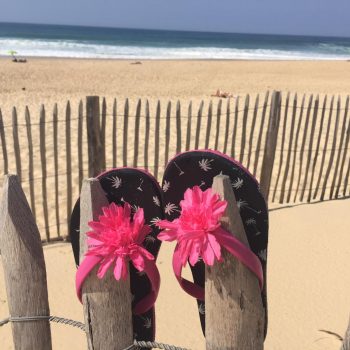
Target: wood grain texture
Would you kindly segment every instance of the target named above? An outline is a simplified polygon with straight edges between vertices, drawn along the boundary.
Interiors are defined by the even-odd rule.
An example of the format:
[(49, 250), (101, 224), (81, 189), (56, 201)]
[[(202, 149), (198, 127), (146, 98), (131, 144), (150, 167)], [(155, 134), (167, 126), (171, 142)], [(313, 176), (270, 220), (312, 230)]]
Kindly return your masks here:
[(188, 109), (187, 130), (186, 135), (186, 145), (185, 147), (186, 151), (190, 150), (191, 135), (192, 123), (192, 100), (189, 104)]
[(273, 95), (272, 100), (269, 121), (266, 137), (264, 156), (263, 160), (261, 173), (260, 188), (263, 195), (267, 203), (268, 202), (271, 180), (274, 164), (276, 148), (279, 129), (280, 120), (281, 98), (281, 92), (275, 91)]
[[(343, 144), (345, 139), (346, 131), (347, 119), (349, 104), (349, 96), (346, 101), (344, 114), (343, 117), (343, 121), (342, 125), (340, 141), (338, 147), (338, 152), (335, 166), (333, 178), (331, 186), (330, 194), (329, 198), (334, 199), (333, 195), (335, 190), (338, 173), (340, 165), (340, 162), (342, 154), (346, 152), (346, 149), (343, 149)], [(337, 195), (334, 197), (338, 197), (338, 193), (336, 192)]]
[(146, 170), (148, 170), (149, 164), (149, 154), (148, 156), (149, 148), (149, 144), (150, 124), (150, 113), (149, 102), (150, 101), (146, 100), (145, 115), (145, 134), (144, 153), (144, 165)]
[(231, 100), (232, 99), (228, 98), (226, 108), (226, 115), (225, 130), (224, 145), (223, 149), (223, 153), (227, 154), (228, 145), (229, 133), (231, 114), (231, 109), (230, 111), (231, 105)]
[[(101, 153), (102, 155), (102, 149), (100, 127), (100, 104), (98, 96), (87, 96), (86, 99), (86, 125), (88, 145), (88, 172), (90, 177), (96, 176), (102, 171), (103, 167)], [(127, 134), (127, 128), (126, 131)]]
[(176, 148), (176, 154), (179, 154), (181, 151), (182, 138), (181, 125), (181, 106), (180, 101), (177, 101), (176, 108)]
[(282, 181), (281, 190), (279, 201), (280, 204), (284, 203), (284, 199), (286, 190), (286, 186), (289, 172), (290, 168), (290, 163), (292, 152), (293, 141), (295, 125), (296, 118), (297, 104), (297, 94), (295, 94), (293, 102), (292, 118), (291, 123), (289, 138), (288, 148), (287, 153), (287, 157)]
[[(340, 169), (339, 178), (335, 195), (336, 199), (339, 195), (340, 190), (342, 179), (343, 181), (343, 173), (346, 159), (347, 159), (348, 150), (350, 137), (350, 118), (349, 118), (346, 135), (344, 147), (344, 152), (342, 157)], [(349, 104), (349, 96), (347, 97), (346, 106), (346, 110), (348, 110)], [(346, 175), (349, 176), (349, 174)]]
[(101, 154), (102, 160), (101, 158), (102, 169), (105, 170), (106, 168), (106, 125), (107, 107), (106, 100), (107, 99), (103, 98), (102, 103), (101, 120), (100, 131), (101, 137), (101, 145), (102, 151), (101, 149)]
[(133, 167), (137, 167), (138, 163), (139, 151), (139, 136), (140, 128), (141, 108), (141, 99), (139, 99), (137, 104), (136, 111), (135, 120), (134, 139), (134, 152)]
[[(103, 279), (99, 279), (96, 274), (98, 267), (96, 267), (85, 281), (82, 290), (82, 297), (84, 309), (84, 314), (89, 350), (120, 350), (132, 344), (133, 340), (130, 282), (129, 276), (125, 281), (116, 281), (114, 277), (112, 268), (108, 271)], [(88, 179), (83, 181), (80, 203), (80, 260), (81, 262), (87, 249), (87, 236), (84, 234), (89, 230), (88, 222), (92, 220), (98, 220), (98, 216), (102, 214), (102, 207), (108, 205), (108, 201), (98, 180), (96, 179)]]
[(34, 219), (34, 221), (36, 217), (35, 196), (35, 188), (33, 178), (34, 180), (34, 175), (33, 142), (32, 137), (31, 122), (30, 113), (28, 108), (26, 105), (25, 113), (26, 129), (27, 133), (28, 149), (28, 159), (29, 165), (28, 176), (28, 180), (30, 192), (30, 198), (31, 208)]
[(49, 222), (48, 212), (47, 189), (47, 173), (46, 150), (46, 140), (45, 121), (46, 119), (44, 106), (42, 104), (40, 111), (40, 154), (42, 170), (42, 201), (44, 217), (46, 238), (50, 242), (50, 233)]
[(216, 124), (215, 144), (214, 147), (215, 150), (218, 150), (219, 141), (220, 129), (221, 113), (222, 103), (222, 99), (220, 99), (217, 106)]
[(164, 161), (164, 166), (166, 166), (168, 162), (169, 156), (170, 140), (170, 136), (171, 118), (171, 102), (169, 101), (167, 105), (166, 116), (165, 136), (165, 142)]
[[(212, 267), (206, 266), (205, 298), (206, 304), (206, 350), (239, 350), (262, 350), (264, 339), (264, 312), (259, 285), (256, 276), (234, 257), (223, 250), (223, 263), (215, 263)], [(235, 237), (248, 247), (249, 246), (230, 181), (229, 176), (219, 175), (214, 178), (212, 190), (218, 194), (229, 203), (221, 221), (222, 226), (229, 232), (234, 232)]]
[[(313, 109), (313, 115), (311, 128), (308, 148), (307, 156), (307, 160), (306, 164), (304, 180), (299, 200), (302, 201), (304, 200), (304, 196), (306, 189), (308, 179), (309, 175), (309, 170), (311, 162), (313, 152), (313, 148), (315, 133), (317, 119), (318, 115), (319, 101), (319, 97), (317, 94), (314, 105)], [(309, 195), (310, 197), (310, 192)]]
[(297, 197), (301, 182), (302, 173), (303, 169), (305, 148), (306, 143), (307, 135), (309, 131), (309, 123), (312, 106), (313, 99), (313, 95), (312, 94), (309, 98), (309, 102), (306, 115), (305, 123), (303, 129), (303, 135), (301, 147), (299, 153), (299, 172), (294, 197), (294, 202), (296, 202)]
[(256, 149), (254, 163), (253, 175), (256, 176), (258, 167), (262, 141), (263, 132), (265, 124), (266, 114), (270, 94), (268, 90), (265, 96), (263, 107), (259, 132)]
[(78, 158), (79, 178), (79, 189), (81, 189), (83, 179), (84, 175), (83, 162), (83, 144), (82, 146), (83, 140), (83, 103), (80, 99), (78, 110), (78, 135), (77, 139), (78, 153)]
[(248, 93), (246, 96), (244, 110), (243, 114), (242, 129), (241, 143), (239, 161), (241, 163), (243, 163), (245, 154), (245, 150), (247, 133), (247, 129), (248, 115), (249, 109), (250, 97)]
[(68, 231), (69, 233), (70, 219), (70, 218), (72, 210), (72, 168), (71, 145), (71, 111), (70, 102), (68, 101), (66, 108), (66, 173), (67, 187), (66, 212), (66, 216)]
[(231, 157), (234, 158), (235, 158), (236, 152), (236, 140), (238, 124), (239, 106), (239, 95), (236, 99), (234, 116), (234, 120), (232, 136), (231, 151)]
[(253, 115), (253, 117), (250, 129), (250, 134), (248, 144), (248, 155), (247, 168), (249, 171), (250, 167), (250, 163), (252, 154), (254, 153), (253, 148), (253, 142), (257, 116), (259, 104), (259, 93), (256, 97)]
[(1, 109), (0, 110), (0, 136), (2, 147), (2, 151), (4, 167), (4, 174), (7, 174), (8, 172), (8, 161), (7, 148), (6, 141), (5, 132), (2, 114)]
[(200, 137), (201, 128), (202, 112), (203, 114), (204, 101), (201, 101), (198, 112), (197, 117), (196, 133), (195, 142), (195, 149), (196, 151), (199, 147)]
[(127, 166), (128, 160), (128, 133), (129, 113), (129, 101), (130, 100), (126, 99), (124, 107), (124, 114), (123, 133), (123, 165), (124, 167)]
[(205, 149), (208, 149), (209, 147), (210, 138), (212, 122), (212, 113), (213, 105), (212, 101), (210, 101), (208, 109), (207, 126), (206, 130), (205, 145)]
[[(23, 191), (20, 185), (19, 178), (14, 175), (6, 175), (4, 180), (0, 212), (1, 218), (0, 243), (9, 311), (12, 317), (27, 316), (50, 316), (48, 299), (46, 271), (42, 245), (39, 232)], [(52, 349), (51, 340), (50, 325), (48, 320), (17, 323), (11, 323), (15, 350), (48, 350)]]
[(296, 161), (298, 144), (301, 127), (302, 122), (303, 118), (303, 114), (305, 101), (305, 94), (304, 94), (302, 99), (302, 103), (301, 103), (299, 116), (298, 121), (295, 138), (294, 143), (293, 156), (292, 169), (289, 186), (287, 197), (287, 203), (291, 202), (290, 201), (293, 190), (294, 178), (295, 171), (296, 165)]
[(57, 234), (60, 235), (60, 215), (59, 194), (59, 177), (58, 172), (59, 174), (58, 152), (58, 109), (57, 104), (54, 105), (53, 114), (53, 137), (54, 157), (54, 161), (55, 183), (55, 214), (56, 222)]
[(328, 121), (326, 135), (324, 142), (322, 156), (319, 174), (316, 186), (314, 190), (313, 199), (316, 199), (318, 192), (320, 188), (323, 172), (325, 161), (327, 154), (328, 141), (329, 139), (330, 131), (332, 123), (332, 118), (334, 102), (334, 96), (332, 96), (331, 103), (330, 102)]
[(161, 108), (160, 101), (158, 100), (156, 113), (155, 128), (155, 136), (154, 134), (155, 140), (155, 144), (154, 163), (155, 167), (154, 168), (154, 175), (157, 180), (159, 168), (159, 138), (160, 126), (160, 120)]
[(272, 202), (273, 202), (275, 201), (275, 197), (278, 190), (278, 187), (282, 169), (284, 156), (284, 148), (286, 133), (288, 118), (289, 105), (290, 93), (288, 92), (285, 102), (285, 106), (283, 124), (282, 133), (281, 146), (280, 150), (278, 150), (280, 153), (279, 161), (279, 165), (277, 174), (277, 178), (275, 184), (274, 190), (272, 198)]
[(114, 99), (113, 104), (112, 119), (113, 117), (112, 134), (112, 145), (113, 149), (112, 152), (113, 156), (112, 163), (113, 168), (116, 168), (117, 166), (117, 101), (118, 100)]
[(13, 143), (15, 156), (16, 168), (16, 172), (18, 176), (20, 181), (21, 181), (22, 177), (22, 173), (21, 156), (19, 139), (18, 128), (18, 120), (16, 108), (13, 108), (12, 113), (12, 123), (13, 139)]
[(328, 164), (325, 175), (322, 188), (320, 200), (323, 201), (325, 197), (326, 191), (329, 186), (329, 178), (333, 167), (334, 161), (334, 157), (336, 149), (338, 135), (339, 133), (339, 129), (338, 131), (339, 125), (340, 116), (341, 100), (339, 96), (337, 102), (336, 115), (336, 119), (334, 128), (332, 144), (330, 153), (329, 158)]
[(323, 102), (320, 124), (319, 128), (317, 141), (314, 159), (313, 158), (312, 171), (309, 187), (309, 192), (307, 201), (310, 202), (312, 198), (312, 194), (314, 181), (316, 174), (316, 167), (319, 156), (320, 145), (321, 141), (323, 128), (325, 116), (327, 101), (327, 95), (325, 95)]

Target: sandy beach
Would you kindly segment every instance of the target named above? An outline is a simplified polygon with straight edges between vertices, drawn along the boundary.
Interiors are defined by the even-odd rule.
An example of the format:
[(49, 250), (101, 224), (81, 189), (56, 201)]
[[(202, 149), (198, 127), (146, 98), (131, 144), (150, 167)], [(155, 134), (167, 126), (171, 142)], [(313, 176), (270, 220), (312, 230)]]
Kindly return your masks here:
[[(268, 282), (269, 325), (265, 348), (269, 350), (339, 350), (340, 342), (332, 336), (318, 331), (324, 329), (344, 335), (350, 310), (350, 296), (347, 288), (350, 284), (350, 277), (348, 272), (350, 268), (348, 236), (349, 229), (346, 217), (349, 210), (349, 199), (329, 203), (315, 204), (270, 212), (270, 228), (267, 284)], [(157, 340), (197, 350), (204, 349), (205, 340), (201, 332), (196, 304), (194, 300), (183, 292), (177, 283), (171, 268), (171, 258), (174, 246), (170, 244), (165, 244), (161, 247), (158, 263), (162, 280), (160, 294), (156, 306)], [(44, 247), (48, 278), (49, 296), (51, 314), (83, 321), (82, 308), (74, 292), (74, 282), (75, 268), (70, 245), (60, 243)], [(86, 349), (85, 336), (80, 330), (61, 325), (52, 324), (53, 349)], [(2, 267), (0, 273), (0, 318), (5, 318), (8, 314)], [(0, 328), (1, 348), (5, 350), (13, 349), (12, 345), (10, 324)]]
[(130, 64), (136, 61), (122, 60), (47, 59), (31, 58), (27, 64), (14, 64), (7, 58), (0, 58), (0, 80), (1, 108), (4, 115), (8, 115), (12, 106), (18, 106), (21, 114), (26, 104), (36, 112), (43, 103), (51, 110), (55, 101), (61, 105), (69, 99), (73, 104), (89, 95), (105, 96), (108, 100), (116, 97), (121, 101), (127, 97), (131, 99), (146, 98), (152, 100), (191, 100), (195, 102), (202, 99), (208, 99), (218, 89), (231, 92), (236, 95), (249, 93), (253, 94), (276, 90), (294, 93), (333, 94), (348, 95), (350, 85), (350, 62), (342, 61), (207, 61), (142, 61), (142, 64)]
[[(158, 99), (162, 101), (192, 101), (196, 107), (202, 99), (209, 100), (211, 95), (218, 89), (230, 92), (237, 96), (249, 93), (253, 96), (274, 90), (301, 94), (332, 94), (344, 97), (350, 92), (350, 62), (292, 61), (277, 62), (257, 61), (144, 61), (137, 65), (127, 60), (104, 60), (32, 59), (26, 64), (14, 64), (8, 59), (0, 58), (0, 106), (5, 124), (11, 123), (11, 109), (16, 105), (20, 122), (24, 121), (24, 109), (27, 104), (32, 112), (32, 120), (37, 122), (40, 105), (44, 103), (48, 111), (52, 111), (54, 103), (58, 103), (62, 112), (67, 101), (71, 101), (72, 109), (77, 110), (79, 100), (88, 95), (104, 96), (111, 107), (114, 97), (122, 102), (128, 97), (133, 103), (133, 109), (138, 98), (147, 99), (154, 105)], [(340, 342), (332, 336), (318, 331), (324, 329), (344, 335), (350, 311), (350, 295), (348, 289), (350, 282), (350, 266), (349, 223), (347, 219), (350, 205), (350, 199), (293, 207), (270, 212), (270, 227), (268, 265), (268, 277), (269, 326), (265, 349), (270, 350), (304, 350), (339, 349)], [(203, 349), (205, 341), (201, 332), (195, 302), (179, 289), (171, 268), (172, 245), (164, 245), (160, 252), (158, 263), (162, 278), (162, 285), (156, 308), (157, 316), (157, 340), (198, 350)], [(58, 243), (44, 247), (48, 279), (51, 314), (83, 321), (82, 308), (74, 294), (74, 280), (75, 268), (70, 246), (66, 243)], [(85, 337), (79, 330), (59, 325), (52, 325), (54, 349), (86, 349)], [(2, 267), (0, 273), (0, 319), (7, 317), (8, 312)], [(12, 349), (11, 326), (0, 327), (1, 348), (5, 350)], [(32, 138), (38, 138), (38, 129), (34, 129)], [(52, 150), (48, 145), (48, 157), (52, 157)], [(50, 205), (50, 216), (55, 214)], [(10, 171), (16, 170), (13, 162)], [(79, 188), (74, 189), (76, 196)], [(39, 154), (36, 158), (39, 163)]]

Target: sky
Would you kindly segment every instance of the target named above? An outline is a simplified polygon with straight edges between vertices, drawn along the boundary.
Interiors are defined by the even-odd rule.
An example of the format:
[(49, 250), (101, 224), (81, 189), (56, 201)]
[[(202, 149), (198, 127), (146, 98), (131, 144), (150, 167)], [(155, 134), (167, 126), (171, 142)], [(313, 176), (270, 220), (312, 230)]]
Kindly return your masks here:
[(250, 33), (341, 36), (350, 37), (350, 0), (206, 0), (73, 0), (0, 0), (0, 22), (13, 22), (55, 24), (79, 25), (133, 28), (206, 31)]

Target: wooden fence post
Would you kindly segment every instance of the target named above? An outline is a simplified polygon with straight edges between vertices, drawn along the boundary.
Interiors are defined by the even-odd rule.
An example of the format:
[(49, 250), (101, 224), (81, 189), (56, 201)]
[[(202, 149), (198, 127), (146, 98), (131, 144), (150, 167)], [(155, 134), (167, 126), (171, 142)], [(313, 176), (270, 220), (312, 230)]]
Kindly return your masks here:
[(340, 350), (350, 350), (350, 320), (349, 318), (349, 322), (347, 330), (343, 340), (342, 346)]
[[(224, 261), (216, 264), (212, 267), (206, 266), (205, 298), (206, 304), (206, 350), (262, 350), (264, 339), (264, 311), (257, 277), (234, 257), (225, 251), (222, 251)], [(245, 245), (249, 246), (230, 181), (229, 176), (219, 175), (214, 178), (212, 189), (229, 203), (221, 222), (224, 228), (235, 235)]]
[(103, 169), (103, 163), (104, 159), (103, 152), (104, 152), (101, 138), (100, 117), (100, 104), (98, 96), (88, 96), (86, 99), (86, 115), (87, 129), (88, 151), (88, 172), (90, 177), (97, 176)]
[(261, 191), (267, 203), (268, 201), (269, 193), (274, 163), (276, 150), (277, 140), (278, 135), (280, 118), (281, 102), (281, 92), (278, 91), (274, 91), (271, 102), (270, 114), (267, 133), (266, 138), (264, 154), (261, 173), (260, 184)]
[[(38, 316), (50, 316), (48, 298), (46, 272), (43, 252), (40, 235), (30, 208), (20, 184), (19, 179), (16, 175), (6, 175), (3, 186), (3, 192), (1, 201), (0, 218), (1, 225), (0, 234), (0, 242), (9, 310), (11, 317)], [(34, 349), (39, 350), (48, 350), (52, 349), (50, 327), (49, 320), (40, 320), (12, 323), (12, 330), (14, 345), (16, 350)]]
[[(97, 266), (91, 273), (84, 283), (82, 291), (82, 297), (84, 308), (84, 314), (89, 350), (121, 350), (133, 343), (133, 334), (130, 283), (129, 277), (124, 281), (116, 281), (113, 275), (113, 269), (109, 270), (103, 279), (98, 279), (97, 275)], [(83, 180), (80, 202), (80, 262), (82, 260), (87, 248), (87, 242), (85, 232), (89, 231), (88, 222), (92, 220), (97, 220), (99, 215), (102, 214), (102, 207), (108, 205), (108, 202), (98, 180), (96, 179)]]

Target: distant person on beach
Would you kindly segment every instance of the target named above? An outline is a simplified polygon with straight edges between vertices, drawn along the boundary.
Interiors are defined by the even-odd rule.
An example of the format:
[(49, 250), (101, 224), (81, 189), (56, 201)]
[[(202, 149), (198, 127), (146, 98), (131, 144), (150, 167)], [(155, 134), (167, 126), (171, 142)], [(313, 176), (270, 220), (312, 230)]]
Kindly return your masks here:
[(14, 50), (10, 50), (9, 53), (10, 54), (12, 58), (12, 62), (17, 63), (25, 63), (28, 61), (25, 59), (21, 59), (16, 57), (17, 53), (18, 52)]
[(225, 98), (234, 97), (232, 93), (226, 92), (224, 92), (219, 89), (218, 89), (215, 94), (210, 95), (213, 97), (218, 97)]

